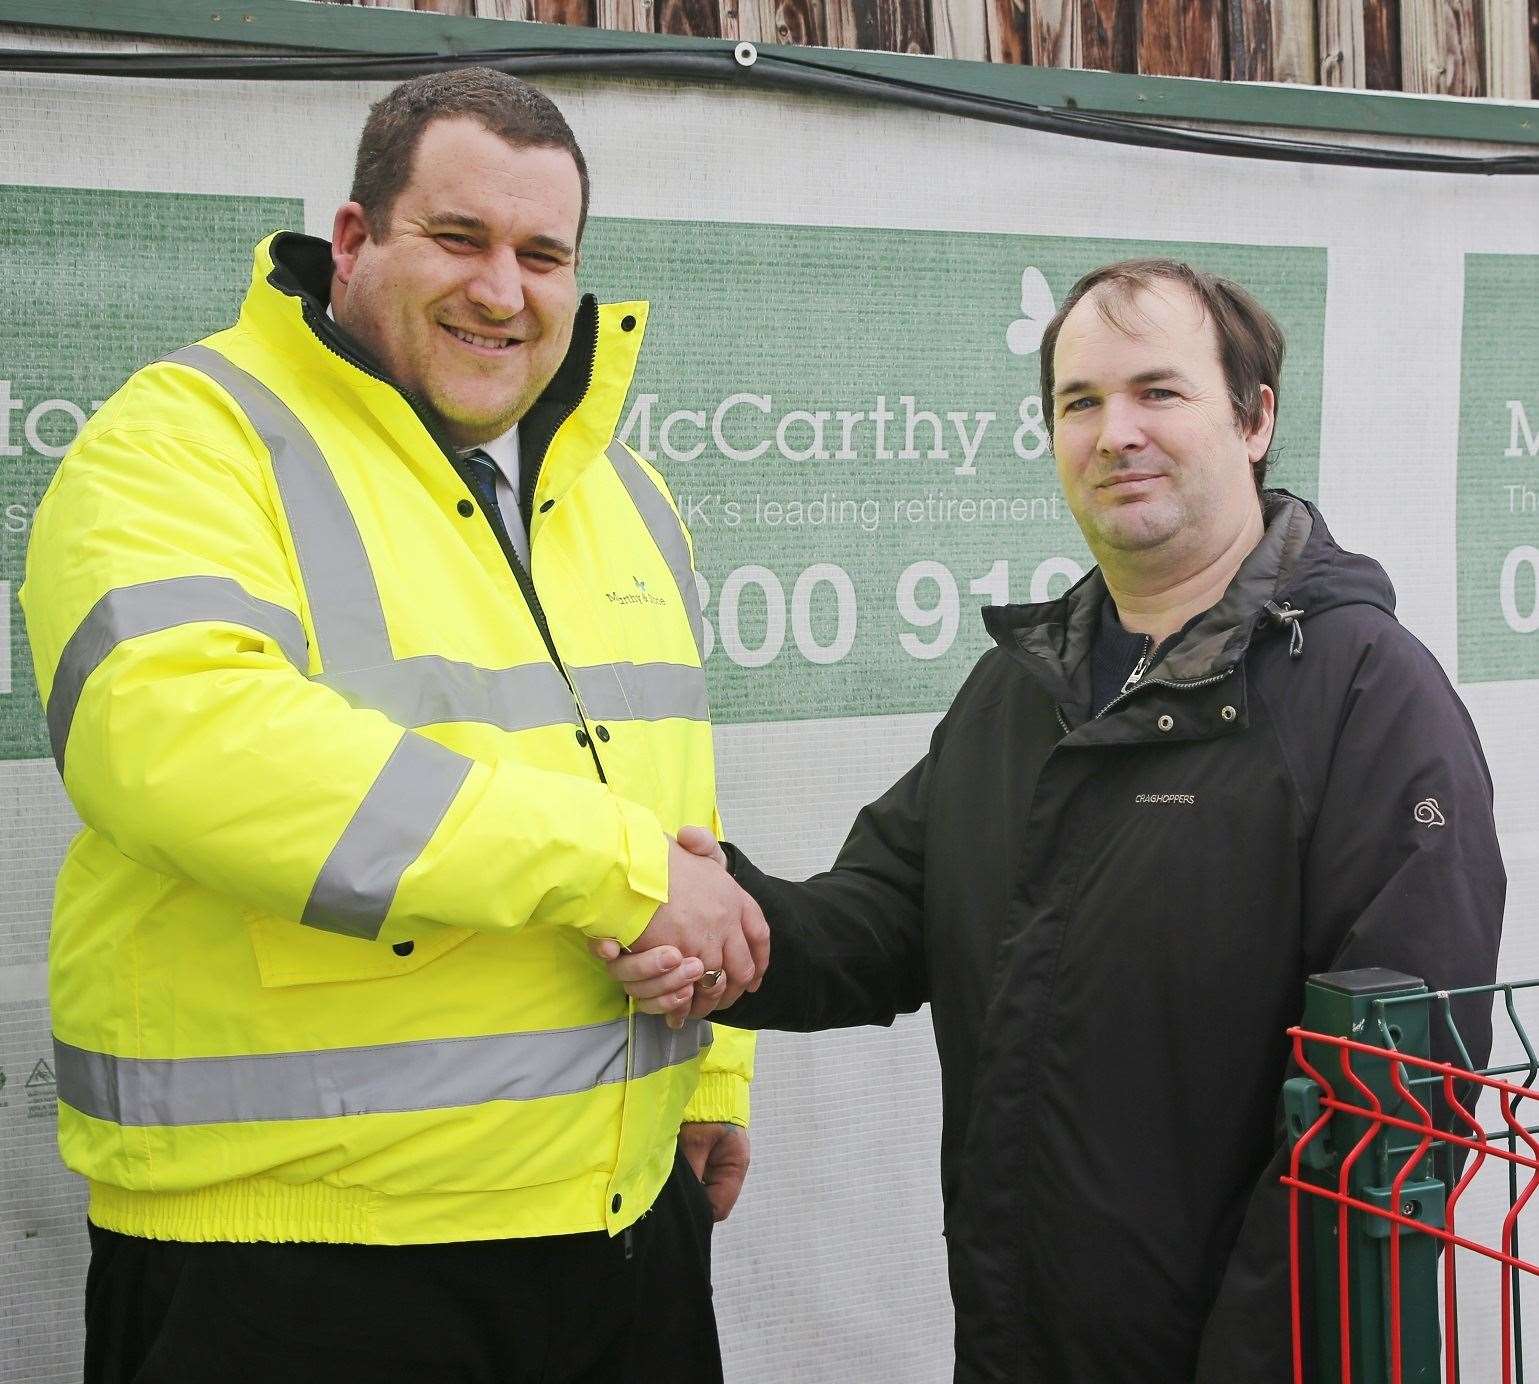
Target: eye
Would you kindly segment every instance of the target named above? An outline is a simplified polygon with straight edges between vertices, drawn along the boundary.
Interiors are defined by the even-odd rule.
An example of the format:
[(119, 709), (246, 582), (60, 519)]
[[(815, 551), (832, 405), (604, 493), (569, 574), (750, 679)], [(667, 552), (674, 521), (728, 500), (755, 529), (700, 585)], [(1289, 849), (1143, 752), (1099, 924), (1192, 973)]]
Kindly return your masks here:
[(1179, 397), (1174, 390), (1163, 387), (1152, 387), (1146, 391), (1146, 397), (1155, 401), (1162, 401)]
[(1083, 412), (1096, 402), (1091, 396), (1080, 396), (1063, 405), (1062, 411), (1065, 415), (1077, 412)]
[(466, 250), (476, 248), (476, 243), (472, 237), (463, 233), (442, 232), (436, 234), (434, 238), (439, 243), (447, 248), (455, 250)]

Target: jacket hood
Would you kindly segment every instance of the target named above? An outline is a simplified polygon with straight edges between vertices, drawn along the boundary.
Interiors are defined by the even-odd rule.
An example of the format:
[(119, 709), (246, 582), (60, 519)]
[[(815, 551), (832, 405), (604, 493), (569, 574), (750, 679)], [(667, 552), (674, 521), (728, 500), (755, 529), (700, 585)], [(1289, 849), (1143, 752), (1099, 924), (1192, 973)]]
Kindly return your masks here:
[[(1157, 663), (1163, 681), (1180, 683), (1203, 680), (1238, 663), (1254, 638), (1289, 630), (1296, 654), (1302, 650), (1301, 626), (1322, 611), (1345, 605), (1367, 604), (1393, 615), (1396, 598), (1387, 574), (1375, 560), (1337, 546), (1316, 506), (1285, 491), (1271, 490), (1263, 493), (1264, 536), (1241, 565), (1221, 600), (1190, 626), (1181, 639)], [(1043, 603), (987, 607), (982, 612), (985, 626), (998, 645), (1027, 663), (1059, 701), (1076, 701), (1088, 685), (1088, 657), (1108, 589), (1098, 566), (1059, 599)]]
[(1291, 602), (1308, 617), (1340, 606), (1364, 604), (1394, 616), (1397, 601), (1392, 583), (1380, 563), (1370, 557), (1343, 549), (1336, 543), (1317, 507), (1284, 491), (1270, 491), (1266, 496), (1306, 509), (1312, 525), (1310, 535), (1298, 557), (1290, 578), (1279, 588), (1278, 599)]

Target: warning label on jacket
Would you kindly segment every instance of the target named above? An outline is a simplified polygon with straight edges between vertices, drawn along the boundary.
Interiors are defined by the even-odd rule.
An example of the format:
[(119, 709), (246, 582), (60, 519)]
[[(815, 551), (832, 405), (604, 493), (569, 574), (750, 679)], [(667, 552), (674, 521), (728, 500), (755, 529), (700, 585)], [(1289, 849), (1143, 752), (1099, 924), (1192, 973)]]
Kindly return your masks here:
[(0, 185), (0, 759), (41, 758), (50, 753), (17, 600), (34, 511), (58, 463), (89, 415), (139, 366), (233, 321), (249, 280), (253, 246), (272, 230), (302, 226), (302, 205), (295, 200)]
[(1539, 677), (1539, 317), (1513, 305), (1539, 303), (1539, 256), (1466, 255), (1459, 438), (1457, 555), (1458, 677), (1462, 683)]
[(1041, 334), (1073, 281), (1098, 264), (1130, 256), (1176, 256), (1235, 279), (1253, 291), (1283, 325), (1288, 341), (1272, 482), (1312, 498), (1318, 477), (1326, 260), (1324, 249), (1061, 238), (905, 230), (615, 219), (594, 222), (584, 248), (584, 283), (602, 298), (648, 297), (653, 304), (640, 371), (622, 416), (621, 436), (667, 476), (693, 536), (705, 603), (713, 716), (721, 723), (941, 710), (987, 644), (980, 606), (1054, 597), (1082, 574), (1090, 558), (1059, 493), (1039, 380)]

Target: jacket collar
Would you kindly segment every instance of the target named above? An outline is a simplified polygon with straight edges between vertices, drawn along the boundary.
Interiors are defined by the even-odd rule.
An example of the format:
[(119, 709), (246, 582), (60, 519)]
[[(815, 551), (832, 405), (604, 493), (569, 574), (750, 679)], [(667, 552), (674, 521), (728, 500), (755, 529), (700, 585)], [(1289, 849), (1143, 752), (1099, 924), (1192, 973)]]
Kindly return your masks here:
[[(1268, 491), (1263, 498), (1264, 533), (1260, 541), (1242, 563), (1220, 601), (1200, 617), (1156, 665), (1160, 683), (1200, 682), (1237, 665), (1259, 628), (1278, 620), (1268, 612), (1268, 604), (1281, 610), (1300, 559), (1316, 527), (1317, 514), (1304, 502), (1284, 491)], [(1098, 566), (1058, 600), (1038, 604), (989, 607), (982, 611), (985, 627), (1000, 646), (1022, 661), (1060, 704), (1087, 706), (1090, 698), (1089, 656), (1108, 589)]]
[[(590, 294), (580, 300), (568, 353), (547, 387), (520, 424), (521, 473), (527, 496), (531, 496), (545, 459), (559, 439), (561, 460), (576, 463), (571, 475), (552, 479), (564, 490), (585, 463), (603, 452), (612, 438), (633, 376), (645, 329), (648, 305), (642, 302), (602, 305)], [(252, 283), (241, 315), (268, 340), (287, 352), (314, 356), (305, 364), (362, 376), (393, 387), (409, 403), (441, 449), (453, 453), (418, 399), (398, 387), (367, 348), (327, 315), (333, 265), (329, 241), (291, 232), (278, 232), (257, 246)]]

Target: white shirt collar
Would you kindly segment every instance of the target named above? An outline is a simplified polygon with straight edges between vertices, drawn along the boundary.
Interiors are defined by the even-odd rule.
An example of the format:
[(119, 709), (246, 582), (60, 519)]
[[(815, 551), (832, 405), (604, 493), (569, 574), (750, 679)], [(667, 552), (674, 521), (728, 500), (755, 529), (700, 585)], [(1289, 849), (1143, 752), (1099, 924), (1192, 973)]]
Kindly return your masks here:
[[(520, 451), (519, 447), (518, 424), (514, 425), (499, 437), (479, 445), (479, 449), (490, 457), (516, 495), (519, 489)], [(469, 447), (465, 452), (477, 449)]]

